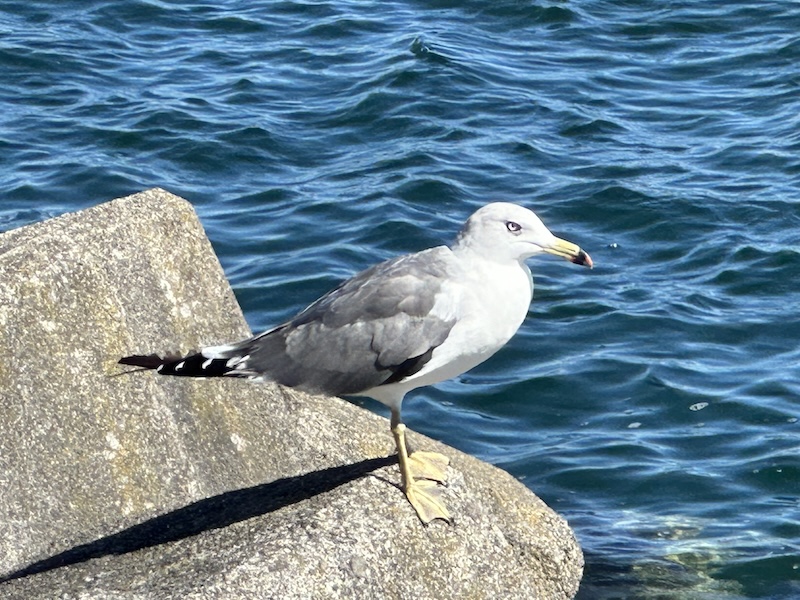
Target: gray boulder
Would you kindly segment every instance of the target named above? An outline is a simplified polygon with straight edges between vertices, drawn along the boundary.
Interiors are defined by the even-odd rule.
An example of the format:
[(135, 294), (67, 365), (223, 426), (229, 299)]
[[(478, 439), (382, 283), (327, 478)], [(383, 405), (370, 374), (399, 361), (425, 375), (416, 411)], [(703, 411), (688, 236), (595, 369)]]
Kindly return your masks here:
[(242, 380), (205, 380), (161, 377), (152, 372), (124, 374), (115, 361), (123, 355), (156, 351), (186, 351), (251, 335), (196, 214), (187, 202), (158, 188), (0, 235), (0, 508), (0, 598), (401, 598), (573, 598), (582, 573), (582, 553), (568, 524), (513, 477), (468, 455), (412, 432), (408, 440), (416, 447), (439, 451), (452, 458), (446, 498), (455, 522), (422, 525), (398, 488), (399, 474), (387, 420), (345, 401)]

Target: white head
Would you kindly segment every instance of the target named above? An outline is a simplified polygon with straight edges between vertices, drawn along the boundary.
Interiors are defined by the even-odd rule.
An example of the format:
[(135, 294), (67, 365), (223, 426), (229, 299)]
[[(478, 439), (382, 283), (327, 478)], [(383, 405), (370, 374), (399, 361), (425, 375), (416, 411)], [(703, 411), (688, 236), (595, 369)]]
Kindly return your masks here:
[(477, 253), (485, 258), (505, 262), (514, 260), (521, 262), (530, 257), (543, 252), (550, 253), (567, 259), (577, 264), (592, 266), (591, 258), (575, 244), (554, 236), (532, 211), (516, 204), (501, 202), (486, 205), (474, 213), (463, 226), (452, 247), (455, 252), (468, 251)]

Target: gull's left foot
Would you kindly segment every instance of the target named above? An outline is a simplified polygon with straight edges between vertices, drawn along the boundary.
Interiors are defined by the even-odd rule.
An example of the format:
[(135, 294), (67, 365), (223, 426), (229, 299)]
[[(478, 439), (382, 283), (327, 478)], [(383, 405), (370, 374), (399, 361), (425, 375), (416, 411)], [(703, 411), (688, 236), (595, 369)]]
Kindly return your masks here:
[(432, 452), (415, 452), (408, 455), (405, 437), (406, 426), (399, 421), (399, 415), (394, 415), (393, 420), (392, 432), (395, 438), (401, 475), (401, 488), (422, 522), (427, 524), (436, 519), (440, 519), (451, 522), (450, 515), (443, 503), (441, 496), (442, 488), (440, 484), (446, 480), (449, 461), (447, 457), (441, 454)]
[(405, 493), (409, 501), (414, 508), (421, 521), (426, 525), (436, 519), (441, 519), (447, 522), (451, 522), (451, 517), (442, 500), (441, 496), (443, 488), (437, 482), (426, 479), (422, 479), (418, 481), (414, 481), (407, 486)]
[(449, 464), (449, 458), (442, 454), (434, 452), (421, 451), (417, 451), (409, 454), (409, 467), (414, 479), (425, 479), (441, 483), (445, 483), (447, 476), (447, 467)]

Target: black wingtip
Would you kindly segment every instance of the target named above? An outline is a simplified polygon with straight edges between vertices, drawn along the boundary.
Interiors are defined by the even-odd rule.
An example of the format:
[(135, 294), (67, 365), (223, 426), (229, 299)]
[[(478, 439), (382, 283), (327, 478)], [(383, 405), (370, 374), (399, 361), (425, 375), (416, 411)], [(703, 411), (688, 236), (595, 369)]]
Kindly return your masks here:
[(135, 366), (147, 369), (156, 369), (164, 364), (166, 361), (156, 354), (151, 354), (149, 355), (133, 355), (124, 357), (119, 360), (118, 364)]
[(134, 366), (145, 370), (150, 369), (155, 370), (161, 375), (167, 375), (197, 377), (215, 377), (230, 374), (233, 368), (228, 365), (228, 359), (210, 359), (199, 353), (194, 353), (187, 355), (166, 355), (162, 357), (156, 354), (144, 355), (133, 355), (124, 357), (118, 360), (118, 364)]

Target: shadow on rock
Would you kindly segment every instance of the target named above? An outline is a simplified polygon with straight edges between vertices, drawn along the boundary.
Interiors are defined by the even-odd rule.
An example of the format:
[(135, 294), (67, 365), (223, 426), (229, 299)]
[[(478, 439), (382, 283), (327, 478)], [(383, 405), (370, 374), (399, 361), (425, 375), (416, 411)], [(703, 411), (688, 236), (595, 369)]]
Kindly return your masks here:
[(67, 550), (51, 557), (36, 562), (0, 578), (1, 583), (110, 555), (119, 555), (179, 540), (265, 514), (329, 491), (341, 485), (359, 478), (379, 468), (395, 463), (397, 459), (395, 454), (317, 471), (296, 477), (286, 478), (248, 488), (231, 491), (198, 501), (102, 538)]

